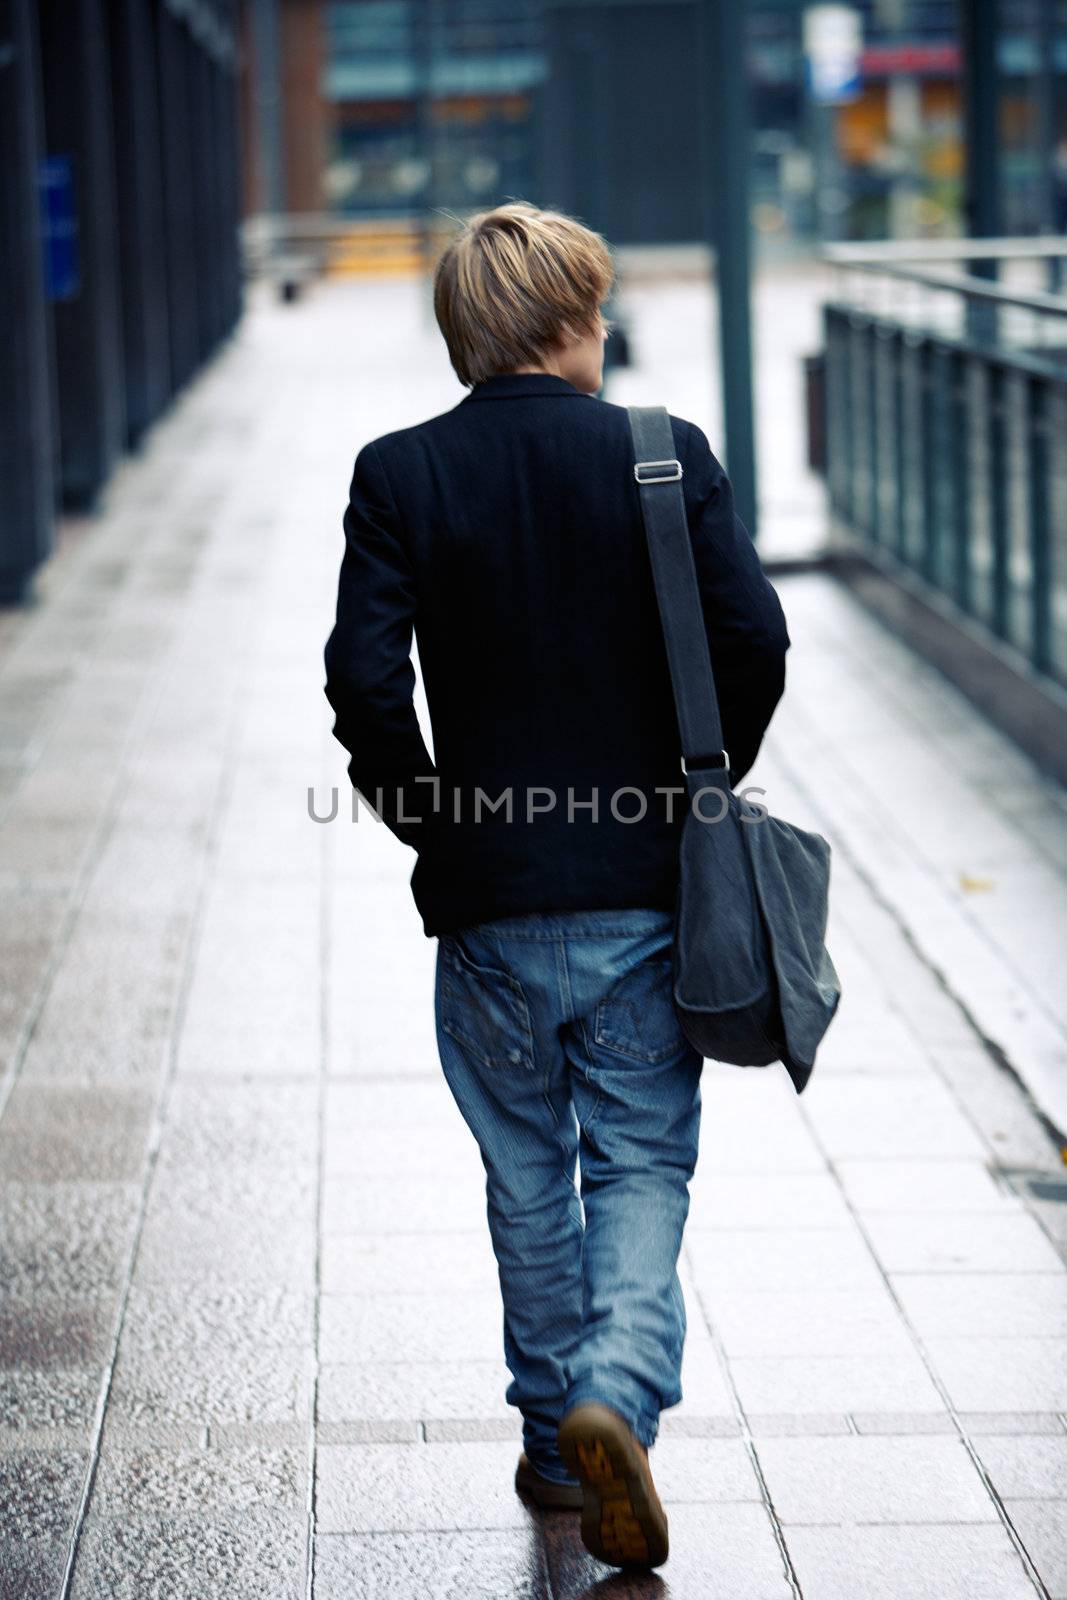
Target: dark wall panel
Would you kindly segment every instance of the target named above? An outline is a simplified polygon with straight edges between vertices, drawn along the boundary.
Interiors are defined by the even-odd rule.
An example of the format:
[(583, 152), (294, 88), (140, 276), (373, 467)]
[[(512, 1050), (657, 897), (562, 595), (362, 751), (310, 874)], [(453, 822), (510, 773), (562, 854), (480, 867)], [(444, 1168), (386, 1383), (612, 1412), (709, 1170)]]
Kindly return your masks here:
[(241, 315), (243, 290), (239, 229), (241, 210), (241, 146), (236, 71), (231, 65), (219, 74), (217, 85), (221, 204), (223, 212), (223, 298), (224, 326), (228, 333)]
[(702, 95), (715, 89), (702, 84), (696, 7), (692, 2), (607, 5), (592, 3), (555, 3), (547, 10), (549, 72), (544, 91), (542, 170), (543, 202), (573, 212), (620, 244), (706, 241), (707, 225), (702, 206), (693, 202), (693, 173), (700, 160)]
[(189, 58), (194, 48), (184, 24), (178, 21), (166, 7), (159, 8), (157, 38), (164, 179), (163, 185), (169, 304), (169, 322), (172, 380), (176, 388), (186, 381), (197, 366), (200, 353), (196, 274), (193, 147), (190, 123)]
[(196, 180), (192, 188), (194, 269), (197, 289), (197, 357), (202, 360), (212, 351), (218, 336), (215, 287), (217, 265), (215, 240), (213, 236), (215, 179), (217, 155), (212, 139), (209, 80), (210, 63), (202, 51), (195, 49), (188, 52), (186, 62), (192, 160)]
[(74, 218), (77, 232), (77, 267), (63, 293), (52, 301), (60, 438), (61, 484), (64, 501), (78, 506), (91, 503), (125, 444), (124, 392), (107, 21), (102, 0), (39, 0), (46, 145), (49, 157), (69, 160), (73, 179)]
[(118, 238), (122, 292), (124, 371), (128, 442), (135, 443), (168, 402), (171, 388), (167, 282), (154, 11), (159, 0), (111, 0), (111, 72), (114, 119)]
[(234, 0), (0, 0), (0, 525), (0, 602), (22, 599), (34, 571), (50, 550), (58, 499), (80, 508), (91, 504), (123, 449), (136, 441), (235, 324), (241, 308), (238, 114)]
[(0, 548), (0, 600), (19, 599), (29, 576), (50, 549), (53, 514), (53, 458), (49, 384), (49, 350), (39, 222), (38, 165), (43, 142), (39, 97), (39, 68), (33, 0), (0, 0), (0, 145), (0, 330)]

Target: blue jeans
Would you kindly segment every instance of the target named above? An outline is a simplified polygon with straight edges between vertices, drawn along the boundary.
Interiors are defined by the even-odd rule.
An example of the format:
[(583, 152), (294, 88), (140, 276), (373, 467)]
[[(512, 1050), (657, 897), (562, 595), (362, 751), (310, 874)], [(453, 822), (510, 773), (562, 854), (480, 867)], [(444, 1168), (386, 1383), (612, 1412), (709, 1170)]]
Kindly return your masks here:
[[(672, 916), (654, 908), (529, 915), (496, 920), (440, 937), (436, 973), (436, 1031), (445, 1077), (480, 1147), (487, 1176), (488, 1217), (504, 1304), (504, 1353), (512, 1378), (505, 1398), (523, 1412), (525, 1453), (545, 1477), (570, 1481), (555, 1442), (562, 1414), (579, 1402), (600, 1401), (619, 1411), (646, 1447), (655, 1441), (661, 1409), (678, 1404), (686, 1315), (676, 1268), (698, 1147), (701, 1057), (684, 1040), (671, 999)], [(581, 1166), (581, 1201), (575, 1186), (576, 1160)]]

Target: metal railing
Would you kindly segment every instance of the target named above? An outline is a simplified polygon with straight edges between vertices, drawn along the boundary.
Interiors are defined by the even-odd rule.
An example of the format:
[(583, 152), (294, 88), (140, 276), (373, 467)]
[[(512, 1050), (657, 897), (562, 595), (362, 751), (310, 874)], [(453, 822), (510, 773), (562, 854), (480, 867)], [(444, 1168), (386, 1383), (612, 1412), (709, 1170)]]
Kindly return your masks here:
[[(837, 290), (825, 307), (827, 476), (835, 527), (849, 540), (858, 541), (891, 565), (900, 564), (1021, 656), (1034, 671), (1067, 685), (1067, 297), (1029, 286), (1024, 280), (1034, 267), (1067, 256), (1067, 240), (941, 241), (934, 245), (834, 246), (825, 252), (839, 274)], [(1001, 282), (963, 270), (940, 270), (939, 262), (1000, 262)]]

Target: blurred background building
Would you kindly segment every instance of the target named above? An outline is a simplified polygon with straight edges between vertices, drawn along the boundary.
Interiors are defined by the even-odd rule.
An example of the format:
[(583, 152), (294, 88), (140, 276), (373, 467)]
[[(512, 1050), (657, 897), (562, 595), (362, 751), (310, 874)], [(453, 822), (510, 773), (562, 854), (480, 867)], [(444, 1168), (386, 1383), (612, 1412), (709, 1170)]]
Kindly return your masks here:
[[(271, 0), (277, 9), (284, 160), (284, 209), (378, 222), (416, 217), (428, 203), (463, 211), (518, 194), (574, 207), (621, 243), (702, 239), (701, 218), (678, 201), (687, 145), (695, 146), (701, 83), (715, 85), (699, 53), (702, 4), (689, 0)], [(804, 32), (814, 8), (800, 0), (751, 0), (743, 7), (751, 104), (752, 219), (758, 240), (768, 248), (804, 249), (817, 240), (953, 235), (963, 228), (964, 108), (960, 5), (954, 0), (864, 0), (845, 8), (855, 16), (855, 71), (826, 97), (813, 75)], [(1025, 234), (1063, 223), (1067, 158), (1067, 12), (1053, 0), (1000, 0), (994, 22), (1005, 230)], [(255, 157), (255, 4), (246, 13), (246, 210), (264, 209), (264, 177)], [(633, 142), (659, 122), (664, 181), (651, 197), (632, 181)]]
[[(914, 580), (1043, 680), (1067, 686), (1067, 414), (1061, 236), (1067, 223), (1067, 0), (746, 0), (250, 0), (0, 0), (0, 223), (0, 486), (0, 593), (18, 599), (51, 546), (57, 510), (92, 507), (111, 470), (238, 321), (244, 276), (267, 267), (291, 299), (314, 277), (422, 276), (443, 238), (466, 215), (514, 196), (569, 210), (604, 233), (626, 258), (679, 262), (713, 289), (719, 328), (701, 358), (722, 377), (716, 429), (746, 524), (758, 533), (757, 416), (749, 327), (750, 268), (799, 274), (783, 356), (797, 380), (797, 413), (774, 438), (779, 503), (807, 495), (813, 523), (888, 573)], [(827, 479), (816, 487), (793, 444), (803, 433), (795, 323), (822, 330), (807, 367), (807, 462)], [(644, 376), (688, 396), (677, 368)]]
[(0, 346), (0, 598), (17, 598), (51, 545), (55, 510), (90, 507), (121, 453), (137, 441), (235, 322), (240, 308), (237, 70), (234, 0), (5, 0), (0, 7)]

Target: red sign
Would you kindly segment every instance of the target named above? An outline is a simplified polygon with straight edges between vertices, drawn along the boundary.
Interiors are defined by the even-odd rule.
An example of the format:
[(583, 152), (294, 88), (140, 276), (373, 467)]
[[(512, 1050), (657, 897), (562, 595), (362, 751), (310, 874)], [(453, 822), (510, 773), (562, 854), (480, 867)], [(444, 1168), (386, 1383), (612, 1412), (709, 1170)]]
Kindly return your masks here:
[(861, 70), (864, 76), (920, 75), (957, 75), (960, 69), (961, 57), (959, 46), (955, 42), (947, 41), (939, 44), (910, 44), (874, 46), (863, 49), (860, 60)]

